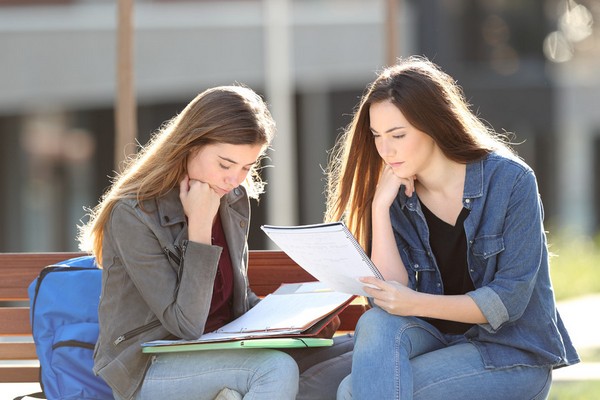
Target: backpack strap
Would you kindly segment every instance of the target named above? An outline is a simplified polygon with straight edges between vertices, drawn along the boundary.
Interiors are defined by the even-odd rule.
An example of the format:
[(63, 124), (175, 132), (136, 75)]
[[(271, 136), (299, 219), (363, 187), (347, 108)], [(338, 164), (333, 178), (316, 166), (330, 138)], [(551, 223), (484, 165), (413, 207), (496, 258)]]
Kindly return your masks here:
[(37, 393), (33, 393), (17, 397), (16, 397), (12, 400), (21, 400), (27, 397), (29, 397), (39, 399), (46, 399), (46, 397), (43, 392), (35, 392)]

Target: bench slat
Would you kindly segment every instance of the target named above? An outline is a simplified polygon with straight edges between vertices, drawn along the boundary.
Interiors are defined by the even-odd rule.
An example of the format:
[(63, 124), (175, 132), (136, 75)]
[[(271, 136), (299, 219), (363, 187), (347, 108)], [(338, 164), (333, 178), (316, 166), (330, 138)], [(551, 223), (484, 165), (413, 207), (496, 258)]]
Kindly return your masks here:
[(24, 342), (12, 343), (0, 342), (0, 360), (36, 360), (37, 356), (34, 343), (32, 342)]
[(27, 336), (31, 335), (31, 330), (29, 318), (29, 307), (18, 307), (4, 308), (0, 307), (0, 336)]
[(30, 283), (36, 278), (43, 267), (55, 263), (74, 257), (85, 255), (85, 253), (59, 252), (55, 253), (0, 253), (0, 275), (2, 278), (0, 281), (0, 300), (28, 300), (27, 289)]
[(9, 365), (0, 366), (0, 383), (20, 383), (39, 382), (39, 366)]

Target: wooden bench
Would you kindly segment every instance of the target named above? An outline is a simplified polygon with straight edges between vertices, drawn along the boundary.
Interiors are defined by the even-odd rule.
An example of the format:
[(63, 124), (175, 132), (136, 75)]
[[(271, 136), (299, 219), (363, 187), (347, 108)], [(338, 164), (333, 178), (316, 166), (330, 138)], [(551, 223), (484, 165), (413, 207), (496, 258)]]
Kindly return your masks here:
[[(0, 382), (37, 382), (39, 378), (39, 367), (33, 361), (38, 360), (31, 336), (27, 288), (44, 267), (73, 257), (84, 255), (84, 253), (0, 253), (0, 338)], [(273, 251), (251, 250), (249, 257), (249, 278), (251, 287), (257, 295), (264, 296), (272, 292), (282, 283), (292, 283), (316, 280), (281, 251)], [(340, 331), (353, 331), (359, 316), (368, 308), (363, 298), (357, 298), (340, 316), (341, 322)], [(15, 338), (25, 338), (25, 342), (15, 340)]]

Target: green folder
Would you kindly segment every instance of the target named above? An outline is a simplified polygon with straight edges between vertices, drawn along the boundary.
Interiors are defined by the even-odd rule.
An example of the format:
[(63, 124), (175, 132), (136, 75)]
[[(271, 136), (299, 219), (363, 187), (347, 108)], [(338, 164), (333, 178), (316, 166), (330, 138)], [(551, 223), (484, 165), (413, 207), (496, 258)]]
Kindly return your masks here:
[(292, 348), (315, 347), (324, 347), (333, 345), (333, 339), (300, 337), (296, 338), (267, 338), (249, 339), (230, 341), (219, 342), (199, 343), (195, 342), (178, 344), (142, 346), (143, 353), (162, 353), (192, 351), (235, 349), (277, 348)]

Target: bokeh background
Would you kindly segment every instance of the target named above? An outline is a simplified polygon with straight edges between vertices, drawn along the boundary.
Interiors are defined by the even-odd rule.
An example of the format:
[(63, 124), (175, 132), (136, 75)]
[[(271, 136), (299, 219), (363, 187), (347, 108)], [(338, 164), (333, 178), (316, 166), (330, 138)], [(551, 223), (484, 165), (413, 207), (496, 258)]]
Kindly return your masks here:
[[(266, 174), (271, 189), (255, 208), (251, 248), (262, 248), (269, 245), (256, 228), (263, 223), (312, 223), (322, 221), (324, 206), (324, 168), (334, 140), (346, 126), (364, 88), (378, 70), (399, 56), (426, 55), (458, 80), (475, 111), (498, 131), (514, 132), (517, 151), (537, 172), (548, 227), (591, 236), (600, 228), (600, 185), (595, 178), (600, 172), (600, 3), (596, 0), (271, 0), (209, 1), (137, 0), (132, 11), (132, 80), (135, 93), (137, 142), (146, 143), (150, 134), (201, 91), (211, 86), (241, 82), (261, 93), (270, 104), (280, 129)], [(94, 206), (119, 166), (115, 148), (115, 104), (118, 91), (117, 26), (119, 13), (116, 0), (0, 0), (0, 133), (2, 173), (0, 177), (0, 251), (53, 251), (76, 249), (76, 227), (85, 216), (84, 207)]]
[[(345, 126), (364, 89), (381, 68), (400, 56), (425, 55), (458, 80), (474, 110), (499, 132), (513, 132), (516, 151), (535, 169), (545, 210), (545, 220), (553, 253), (552, 271), (559, 300), (600, 292), (600, 256), (598, 236), (600, 221), (600, 0), (135, 0), (131, 18), (130, 86), (134, 97), (134, 120), (128, 132), (142, 145), (162, 123), (180, 111), (197, 93), (211, 86), (240, 82), (253, 88), (267, 99), (279, 128), (264, 175), (269, 184), (259, 204), (254, 201), (250, 245), (254, 249), (271, 248), (260, 224), (305, 224), (323, 221), (325, 176), (328, 152)], [(77, 227), (85, 218), (85, 208), (96, 205), (124, 155), (135, 151), (136, 145), (119, 146), (115, 115), (118, 94), (125, 86), (117, 77), (123, 65), (119, 56), (119, 2), (115, 0), (0, 0), (0, 252), (77, 250)], [(597, 347), (585, 355), (592, 361), (600, 360)]]

